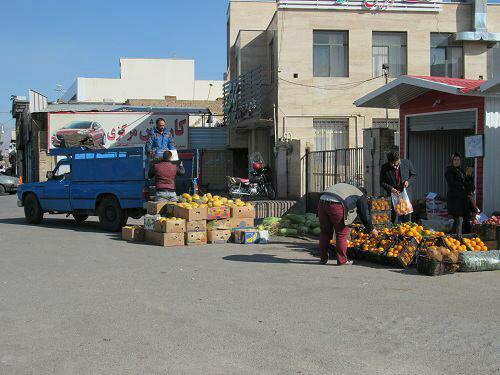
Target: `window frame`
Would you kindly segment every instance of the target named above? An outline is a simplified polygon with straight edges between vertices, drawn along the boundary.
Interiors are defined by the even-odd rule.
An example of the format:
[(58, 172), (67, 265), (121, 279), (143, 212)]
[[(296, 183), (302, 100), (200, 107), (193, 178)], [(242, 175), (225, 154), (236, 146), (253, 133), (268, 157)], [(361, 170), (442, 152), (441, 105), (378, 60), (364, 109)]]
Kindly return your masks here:
[[(452, 33), (435, 33), (431, 32), (430, 35), (430, 59), (429, 72), (431, 76), (435, 76), (449, 78), (458, 78), (463, 79), (465, 76), (465, 64), (464, 47), (463, 43), (456, 42), (450, 44), (449, 39), (452, 35)], [(444, 75), (435, 75), (435, 71), (433, 74), (433, 66), (437, 66), (432, 61), (433, 54), (433, 50), (444, 50)], [(461, 73), (459, 76), (455, 76), (449, 72), (450, 66), (453, 67), (452, 61), (450, 61), (451, 55), (451, 49), (460, 49), (460, 66), (459, 66)], [(439, 45), (433, 46), (433, 36), (448, 36), (446, 40), (446, 45)]]
[[(349, 48), (349, 30), (328, 30), (314, 29), (313, 31), (313, 78), (349, 78), (350, 71), (349, 67), (350, 63)], [(315, 47), (320, 47), (318, 46), (328, 47), (328, 75), (316, 75), (315, 68)], [(345, 69), (342, 75), (332, 75), (332, 72), (335, 72), (335, 69), (332, 69), (332, 47), (341, 47), (344, 49), (345, 61)], [(316, 33), (320, 34), (321, 33), (336, 33), (345, 35), (345, 43), (341, 44), (331, 44), (317, 43), (314, 41), (314, 37)]]
[[(376, 74), (375, 59), (375, 48), (382, 48), (387, 49), (387, 63), (389, 66), (389, 71), (388, 78), (396, 78), (400, 76), (408, 74), (408, 33), (405, 31), (372, 31), (372, 77), (379, 77), (381, 76)], [(391, 64), (390, 62), (391, 58), (390, 49), (391, 45), (387, 43), (384, 45), (379, 45), (374, 43), (375, 35), (378, 34), (396, 34), (404, 36), (405, 44), (400, 44), (400, 50), (404, 50), (404, 69), (402, 69), (401, 75), (391, 75)], [(382, 69), (381, 67), (376, 69)]]

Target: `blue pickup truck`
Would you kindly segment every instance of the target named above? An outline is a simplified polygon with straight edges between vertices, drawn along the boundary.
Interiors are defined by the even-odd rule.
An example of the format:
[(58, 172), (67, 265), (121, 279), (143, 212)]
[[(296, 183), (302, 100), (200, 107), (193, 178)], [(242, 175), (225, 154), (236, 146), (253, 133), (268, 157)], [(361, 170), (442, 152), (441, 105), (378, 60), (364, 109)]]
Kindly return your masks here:
[(80, 148), (55, 150), (52, 155), (63, 157), (57, 164), (54, 170), (47, 172), (47, 182), (28, 183), (20, 185), (18, 189), (18, 206), (23, 207), (28, 224), (39, 224), (43, 219), (44, 213), (57, 214), (72, 214), (76, 222), (83, 222), (90, 216), (98, 216), (101, 226), (108, 231), (119, 231), (126, 223), (129, 217), (140, 218), (143, 214), (143, 206), (148, 197), (147, 182), (145, 172), (146, 163), (144, 149), (140, 147), (130, 148), (91, 150)]

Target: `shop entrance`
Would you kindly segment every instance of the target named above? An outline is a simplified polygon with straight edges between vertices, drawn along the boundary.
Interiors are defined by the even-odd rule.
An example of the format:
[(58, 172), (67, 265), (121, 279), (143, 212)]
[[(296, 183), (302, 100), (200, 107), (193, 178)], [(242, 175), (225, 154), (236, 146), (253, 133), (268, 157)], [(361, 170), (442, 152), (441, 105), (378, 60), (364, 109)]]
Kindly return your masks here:
[[(438, 192), (442, 197), (446, 197), (447, 185), (444, 175), (452, 154), (457, 152), (464, 156), (464, 138), (475, 133), (476, 125), (476, 111), (460, 111), (428, 115), (408, 116), (407, 121), (407, 156), (413, 164), (417, 173), (417, 179), (411, 190), (413, 199), (424, 199), (428, 192)], [(474, 167), (474, 161), (470, 160), (463, 163)]]

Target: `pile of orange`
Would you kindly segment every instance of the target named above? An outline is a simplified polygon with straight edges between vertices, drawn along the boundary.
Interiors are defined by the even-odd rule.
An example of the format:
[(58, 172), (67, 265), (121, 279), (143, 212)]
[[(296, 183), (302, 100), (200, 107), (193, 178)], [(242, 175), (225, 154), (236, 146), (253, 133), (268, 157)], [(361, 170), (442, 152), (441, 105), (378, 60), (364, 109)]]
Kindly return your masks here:
[(450, 251), (454, 253), (459, 253), (467, 251), (467, 247), (460, 242), (459, 240), (452, 237), (445, 237), (444, 240)]
[(389, 214), (373, 214), (372, 217), (372, 223), (377, 225), (380, 224), (384, 224), (390, 222), (390, 219)]
[(381, 199), (373, 199), (371, 202), (371, 207), (372, 211), (387, 211), (391, 209), (390, 204), (388, 200), (383, 198), (379, 198)]
[(475, 252), (488, 251), (488, 249), (484, 243), (481, 239), (476, 237), (477, 238), (470, 238), (472, 239), (464, 238), (463, 239), (464, 243), (470, 248), (470, 250)]

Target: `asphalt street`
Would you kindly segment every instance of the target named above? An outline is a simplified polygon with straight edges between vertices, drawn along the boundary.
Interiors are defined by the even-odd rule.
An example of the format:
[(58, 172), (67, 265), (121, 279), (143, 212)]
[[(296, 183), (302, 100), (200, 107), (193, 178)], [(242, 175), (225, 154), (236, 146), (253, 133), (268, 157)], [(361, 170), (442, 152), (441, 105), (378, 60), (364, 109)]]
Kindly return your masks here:
[(117, 235), (102, 232), (94, 219), (80, 225), (63, 216), (47, 217), (42, 226), (25, 225), (22, 209), (16, 207), (16, 196), (1, 196), (0, 204), (0, 374), (371, 374), (500, 374), (500, 272), (464, 273), (432, 278), (418, 275), (414, 270), (397, 270), (361, 263), (348, 267), (320, 266), (311, 251), (315, 249), (315, 243), (284, 241), (264, 246), (216, 245), (193, 248), (165, 248), (122, 242)]

